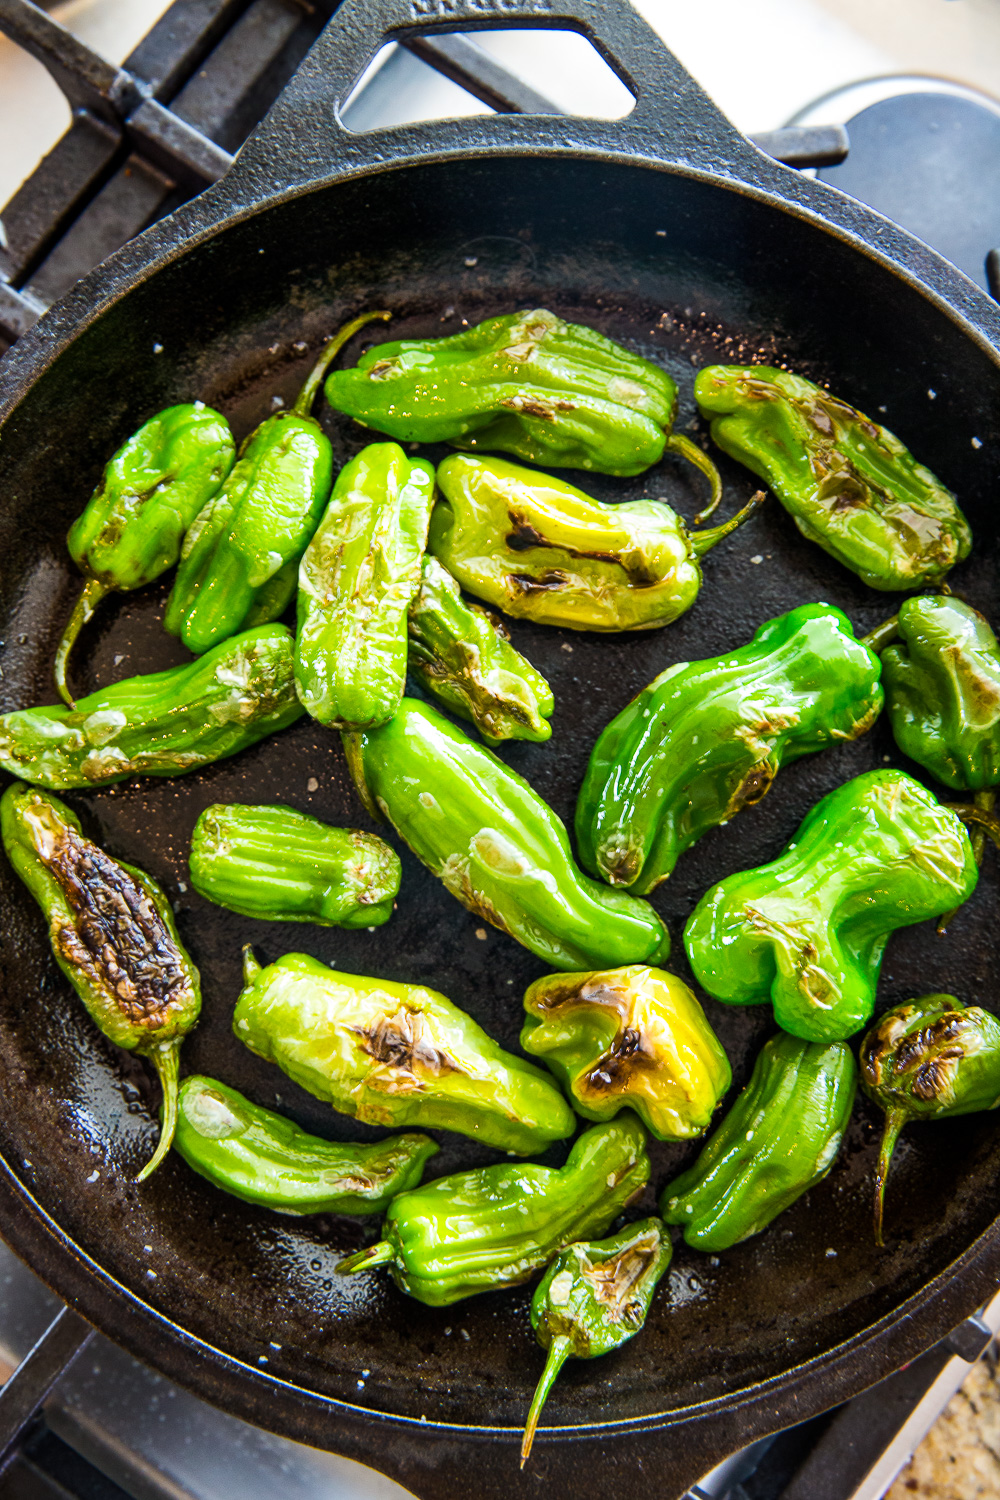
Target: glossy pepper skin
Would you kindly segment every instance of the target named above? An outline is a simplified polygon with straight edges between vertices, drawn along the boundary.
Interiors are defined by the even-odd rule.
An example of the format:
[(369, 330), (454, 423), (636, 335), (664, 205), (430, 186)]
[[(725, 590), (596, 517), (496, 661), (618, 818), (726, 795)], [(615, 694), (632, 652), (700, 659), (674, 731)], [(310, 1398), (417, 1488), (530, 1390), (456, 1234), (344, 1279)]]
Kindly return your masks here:
[(301, 702), (312, 717), (327, 726), (353, 730), (375, 727), (392, 717), (404, 692), (407, 656), (407, 612), (420, 583), (421, 567), (434, 491), (434, 468), (422, 459), (410, 459), (396, 443), (370, 444), (340, 472), (326, 511), (302, 559), (299, 575), (296, 683)]
[(88, 505), (71, 527), (66, 541), (71, 557), (85, 577), (85, 586), (57, 649), (54, 678), (60, 695), (71, 708), (75, 705), (66, 685), (68, 658), (78, 634), (107, 592), (129, 592), (149, 584), (178, 562), (185, 534), (205, 504), (214, 496), (234, 465), (235, 445), (225, 417), (201, 402), (171, 406), (154, 416), (139, 428), (111, 458)]
[(294, 691), (292, 638), (286, 627), (275, 625), (251, 630), (224, 642), (195, 662), (158, 673), (127, 679), (80, 700), (75, 711), (45, 706), (0, 715), (0, 768), (37, 785), (60, 790), (110, 784), (134, 775), (171, 776), (182, 774), (234, 754), (296, 721), (304, 713)]
[(441, 1178), (398, 1197), (390, 1204), (380, 1241), (339, 1263), (337, 1271), (348, 1274), (387, 1263), (399, 1288), (429, 1306), (447, 1306), (470, 1295), (522, 1283), (567, 1245), (604, 1232), (628, 1203), (642, 1192), (651, 1174), (643, 1132), (634, 1116), (626, 1115), (615, 1121), (586, 1130), (576, 1141), (562, 1170), (531, 1163), (493, 1166)]
[(858, 1072), (852, 1052), (844, 1043), (819, 1044), (780, 1034), (768, 1040), (758, 1057), (750, 1081), (702, 1150), (693, 1167), (669, 1184), (661, 1197), (660, 1208), (666, 1223), (683, 1225), (686, 1243), (705, 1252), (724, 1250), (763, 1230), (773, 1219), (828, 1173), (836, 1156), (853, 1107)]
[(310, 922), (325, 926), (368, 928), (384, 924), (391, 916), (402, 873), (398, 856), (381, 838), (362, 830), (331, 827), (310, 816), (287, 807), (214, 804), (201, 813), (193, 831), (189, 863), (193, 887), (205, 898), (246, 916), (268, 920)]
[(536, 1067), (503, 1051), (475, 1022), (440, 993), (424, 987), (335, 972), (306, 954), (289, 954), (263, 969), (246, 949), (245, 985), (233, 1015), (234, 1035), (255, 1053), (275, 1064), (305, 1090), (342, 1112), (371, 1125), (440, 1128), (471, 1136), (483, 1144), (518, 1154), (531, 1154), (574, 1132), (574, 1115), (549, 1077)]
[(179, 1050), (183, 1038), (197, 1023), (201, 1004), (199, 974), (180, 941), (167, 897), (157, 883), (139, 869), (116, 861), (82, 835), (79, 820), (60, 800), (21, 783), (13, 783), (0, 798), (0, 829), (7, 858), (46, 916), (54, 958), (102, 1033), (118, 1046), (150, 1059), (159, 1076), (163, 1097), (162, 1129), (157, 1149), (136, 1180), (148, 1178), (169, 1150), (176, 1120)]
[(571, 970), (666, 958), (670, 935), (649, 904), (612, 890), (581, 874), (572, 860), (565, 826), (525, 780), (486, 749), (474, 743), (432, 707), (406, 697), (392, 722), (346, 745), (355, 776), (371, 805), (381, 811), (417, 856), (467, 909), (523, 944), (551, 967)]
[(421, 586), (409, 609), (409, 669), (423, 688), (454, 714), (473, 723), (487, 743), (494, 745), (509, 739), (543, 742), (551, 736), (550, 716), (555, 702), (547, 680), (510, 643), (508, 633), (497, 617), (462, 599), (457, 581), (432, 555), (423, 559)]
[(875, 1236), (881, 1246), (884, 1195), (891, 1159), (901, 1130), (912, 1119), (939, 1119), (996, 1108), (1000, 1102), (1000, 1021), (978, 1006), (967, 1007), (952, 994), (930, 994), (892, 1008), (876, 1022), (863, 1039), (860, 1049), (862, 1090), (886, 1113), (875, 1186)]
[(295, 1215), (326, 1213), (362, 1215), (384, 1212), (395, 1195), (418, 1186), (426, 1161), (440, 1149), (429, 1137), (411, 1132), (368, 1144), (331, 1142), (305, 1132), (287, 1118), (255, 1104), (234, 1089), (211, 1078), (196, 1075), (186, 1078), (181, 1086), (174, 1147), (191, 1168), (226, 1193), (277, 1212)]
[(597, 1358), (620, 1347), (642, 1329), (655, 1289), (671, 1263), (672, 1245), (660, 1219), (649, 1218), (630, 1224), (606, 1240), (573, 1244), (561, 1252), (547, 1269), (531, 1300), (531, 1321), (539, 1343), (549, 1353), (530, 1408), (521, 1448), (521, 1468), (529, 1457), (542, 1408), (565, 1361), (571, 1356), (583, 1359)]
[(782, 765), (832, 744), (854, 739), (869, 730), (883, 704), (879, 658), (854, 637), (849, 620), (838, 610), (824, 604), (803, 605), (758, 627), (750, 644), (710, 660), (672, 665), (659, 675), (604, 729), (592, 752), (577, 806), (575, 829), (582, 864), (611, 883), (645, 895), (671, 874), (680, 855), (707, 832), (764, 798)]
[(899, 771), (886, 769), (858, 776), (825, 797), (810, 811), (785, 851), (771, 864), (729, 876), (705, 894), (686, 924), (685, 945), (696, 980), (712, 997), (730, 1004), (773, 1003), (775, 1019), (783, 1029), (808, 1041), (837, 1041), (850, 1036), (870, 1019), (884, 947), (892, 931), (941, 914), (966, 900), (975, 888), (978, 872), (967, 832), (955, 813), (938, 803), (920, 784)]
[(592, 1120), (608, 1120), (626, 1105), (634, 1109), (650, 1133), (662, 1140), (688, 1139), (702, 1134), (731, 1082), (731, 1070), (726, 1055), (694, 994), (679, 978), (661, 969), (636, 964), (615, 970), (546, 976), (532, 983), (523, 998), (527, 1019), (520, 1040), (525, 1051), (544, 1060), (560, 1080), (579, 1114)]
[(728, 522), (690, 535), (681, 519), (664, 503), (648, 499), (610, 504), (598, 501), (563, 481), (502, 460), (455, 454), (445, 459), (438, 469), (439, 500), (430, 519), (429, 548), (467, 591), (514, 617), (576, 630), (617, 631), (659, 628), (672, 622), (694, 604), (702, 582), (699, 558), (751, 515), (762, 495)]
[(876, 590), (912, 590), (938, 582), (971, 551), (971, 531), (952, 493), (889, 431), (803, 377), (766, 366), (711, 366), (698, 372), (693, 392), (703, 416), (711, 419), (711, 434), (717, 445), (768, 484), (804, 534)]

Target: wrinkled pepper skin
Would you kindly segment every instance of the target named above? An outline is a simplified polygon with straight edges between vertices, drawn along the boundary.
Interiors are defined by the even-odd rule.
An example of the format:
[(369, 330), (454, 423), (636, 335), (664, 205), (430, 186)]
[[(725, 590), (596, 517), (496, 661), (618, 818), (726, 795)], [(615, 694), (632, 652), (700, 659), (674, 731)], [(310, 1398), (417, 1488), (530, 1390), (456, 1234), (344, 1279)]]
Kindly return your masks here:
[(398, 855), (380, 838), (362, 830), (336, 828), (288, 807), (214, 804), (201, 813), (193, 831), (189, 863), (193, 887), (205, 898), (245, 916), (268, 920), (309, 922), (325, 926), (368, 928), (384, 924), (390, 918), (402, 875)]
[(441, 497), (431, 517), (429, 548), (467, 591), (514, 617), (576, 630), (617, 631), (659, 628), (672, 622), (693, 605), (703, 581), (699, 558), (752, 513), (758, 500), (725, 524), (689, 535), (680, 517), (665, 503), (647, 499), (609, 504), (595, 500), (563, 481), (498, 459), (455, 454), (442, 461), (437, 474)]
[(290, 954), (262, 969), (247, 949), (244, 987), (232, 1018), (235, 1035), (254, 1053), (276, 1064), (301, 1087), (339, 1111), (370, 1125), (448, 1129), (474, 1138), (483, 1144), (526, 1156), (574, 1133), (574, 1115), (551, 1079), (537, 1067), (503, 1051), (469, 1016), (438, 992), (420, 986), (338, 973), (305, 954)]
[(440, 1149), (429, 1137), (411, 1132), (368, 1144), (331, 1142), (305, 1132), (287, 1118), (255, 1104), (234, 1089), (204, 1076), (189, 1076), (181, 1085), (174, 1147), (192, 1169), (221, 1190), (242, 1200), (285, 1214), (300, 1215), (327, 1213), (362, 1215), (384, 1212), (395, 1195), (418, 1186), (426, 1161)]
[(604, 730), (593, 749), (577, 806), (575, 830), (582, 865), (609, 882), (645, 895), (671, 874), (680, 855), (706, 833), (764, 798), (782, 765), (827, 746), (859, 737), (871, 727), (883, 704), (879, 658), (854, 636), (847, 617), (831, 606), (812, 603), (760, 625), (749, 644), (710, 660), (672, 665), (651, 682)]
[(978, 874), (969, 838), (959, 818), (912, 778), (888, 768), (858, 776), (825, 797), (810, 811), (784, 852), (771, 864), (729, 876), (705, 894), (686, 924), (685, 945), (696, 980), (711, 996), (728, 1004), (773, 1003), (776, 1022), (793, 1035), (812, 1041), (839, 1041), (853, 1034), (870, 1019), (884, 947), (892, 931), (939, 915), (967, 900), (975, 888)]
[(150, 1059), (159, 1076), (163, 1097), (163, 1120), (158, 1148), (136, 1179), (142, 1181), (157, 1167), (170, 1148), (176, 1120), (179, 1050), (183, 1037), (196, 1025), (201, 1006), (199, 973), (180, 941), (166, 894), (153, 879), (135, 867), (118, 862), (82, 835), (79, 820), (62, 801), (16, 782), (0, 798), (0, 830), (7, 857), (45, 915), (54, 957), (100, 1031), (119, 1047)]
[(423, 688), (454, 714), (473, 723), (487, 743), (495, 745), (509, 739), (543, 742), (551, 736), (550, 716), (555, 702), (548, 681), (510, 644), (508, 633), (497, 617), (461, 598), (458, 583), (432, 555), (423, 559), (421, 586), (409, 609), (409, 669)]
[(135, 775), (178, 776), (234, 754), (290, 725), (304, 714), (294, 689), (292, 636), (284, 626), (274, 625), (246, 632), (221, 644), (195, 662), (153, 674), (126, 679), (79, 701), (76, 710), (44, 706), (0, 715), (0, 769), (55, 791), (109, 784)]
[(324, 725), (351, 730), (370, 728), (388, 721), (397, 709), (404, 690), (407, 658), (407, 612), (420, 584), (421, 568), (435, 486), (433, 465), (419, 459), (409, 459), (397, 443), (370, 444), (340, 472), (327, 510), (303, 556), (299, 571), (296, 686), (307, 713)]
[(801, 376), (766, 366), (711, 366), (698, 372), (693, 393), (703, 416), (711, 419), (711, 434), (717, 445), (767, 483), (794, 520), (800, 532), (858, 575), (870, 587), (881, 590), (912, 590), (938, 582), (971, 551), (971, 530), (952, 493), (889, 432), (852, 407)]
[(781, 1033), (768, 1041), (758, 1057), (750, 1080), (703, 1149), (693, 1167), (669, 1184), (661, 1197), (660, 1208), (666, 1223), (683, 1225), (686, 1243), (705, 1252), (724, 1250), (756, 1234), (829, 1172), (848, 1124), (856, 1092), (857, 1068), (852, 1052), (844, 1043), (816, 1044)]
[(554, 969), (569, 970), (662, 960), (669, 952), (669, 934), (649, 904), (613, 890), (581, 874), (572, 860), (565, 826), (525, 780), (486, 749), (474, 743), (432, 707), (406, 697), (390, 724), (364, 735), (348, 750), (366, 793), (418, 857), (470, 912), (516, 939)]
[(567, 1245), (602, 1233), (647, 1184), (651, 1170), (642, 1129), (634, 1116), (626, 1115), (619, 1120), (587, 1130), (577, 1139), (562, 1170), (531, 1163), (493, 1166), (444, 1177), (398, 1197), (390, 1205), (379, 1242), (338, 1263), (338, 1271), (349, 1274), (387, 1263), (399, 1289), (429, 1306), (446, 1306), (471, 1295), (522, 1283)]
[(731, 1070), (725, 1053), (694, 994), (679, 978), (663, 970), (636, 964), (615, 970), (546, 976), (530, 985), (523, 1002), (528, 1017), (520, 1039), (524, 1050), (542, 1059), (559, 1079), (580, 1115), (596, 1121), (611, 1119), (625, 1105), (634, 1109), (652, 1135), (663, 1140), (683, 1140), (702, 1134), (731, 1082)]

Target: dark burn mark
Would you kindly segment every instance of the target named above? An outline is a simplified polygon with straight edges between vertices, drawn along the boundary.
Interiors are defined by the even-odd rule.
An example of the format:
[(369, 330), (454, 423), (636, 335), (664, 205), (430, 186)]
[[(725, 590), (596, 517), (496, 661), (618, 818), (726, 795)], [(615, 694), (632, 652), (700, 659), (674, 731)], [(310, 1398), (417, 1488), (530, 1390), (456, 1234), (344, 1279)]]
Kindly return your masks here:
[(506, 538), (506, 544), (512, 551), (526, 551), (536, 547), (547, 547), (551, 545), (539, 532), (525, 521), (511, 517), (515, 523), (513, 528)]
[(511, 573), (507, 575), (509, 580), (519, 592), (528, 595), (539, 592), (559, 590), (570, 586), (572, 580), (567, 574), (559, 570), (548, 570), (537, 578), (524, 574)]
[(618, 1256), (581, 1267), (582, 1276), (590, 1282), (596, 1300), (607, 1310), (611, 1322), (637, 1326), (642, 1322), (643, 1311), (641, 1299), (632, 1295), (634, 1288), (656, 1259), (658, 1252), (658, 1238), (653, 1232), (627, 1246)]
[(742, 779), (736, 788), (726, 808), (727, 819), (745, 807), (753, 806), (760, 802), (770, 790), (776, 775), (776, 769), (767, 761), (762, 761), (753, 766)]
[[(507, 545), (512, 551), (519, 552), (531, 550), (535, 548), (557, 550), (568, 556), (585, 560), (605, 562), (619, 565), (630, 571), (618, 552), (583, 551), (561, 543), (549, 540), (516, 511), (508, 510), (510, 529), (505, 539)], [(648, 575), (640, 569), (640, 575), (645, 579)]]
[(418, 1072), (438, 1077), (461, 1070), (453, 1059), (424, 1036), (425, 1022), (422, 1013), (402, 1007), (394, 1016), (382, 1015), (374, 1026), (353, 1029), (361, 1039), (362, 1049), (377, 1062), (406, 1075), (415, 1076)]
[(861, 1065), (870, 1084), (880, 1086), (888, 1070), (890, 1082), (908, 1087), (916, 1099), (929, 1103), (946, 1096), (950, 1091), (956, 1068), (967, 1054), (961, 1038), (968, 1027), (968, 1018), (960, 1012), (949, 1011), (932, 1023), (900, 1038), (899, 1023), (906, 1024), (901, 1016), (891, 1017), (871, 1036), (862, 1052)]
[(576, 409), (575, 404), (565, 400), (553, 400), (548, 404), (515, 396), (499, 402), (501, 407), (515, 412), (519, 415), (532, 416), (544, 421), (555, 422), (557, 412), (571, 412)]
[(656, 1070), (658, 1063), (654, 1050), (649, 1046), (641, 1029), (632, 1025), (634, 997), (627, 985), (621, 989), (598, 978), (581, 983), (575, 981), (557, 982), (545, 995), (541, 1003), (544, 1010), (551, 1012), (561, 1009), (600, 1007), (615, 1013), (619, 1022), (617, 1033), (611, 1044), (588, 1073), (578, 1081), (582, 1094), (626, 1093), (636, 1072)]

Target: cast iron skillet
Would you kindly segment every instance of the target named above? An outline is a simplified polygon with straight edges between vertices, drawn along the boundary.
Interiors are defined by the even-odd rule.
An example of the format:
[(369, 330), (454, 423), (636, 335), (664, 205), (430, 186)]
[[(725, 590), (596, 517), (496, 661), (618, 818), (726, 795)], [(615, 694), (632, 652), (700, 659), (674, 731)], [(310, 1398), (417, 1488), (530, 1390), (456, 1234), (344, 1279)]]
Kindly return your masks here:
[[(680, 381), (688, 424), (693, 365), (762, 356), (803, 370), (884, 420), (960, 494), (977, 546), (954, 586), (993, 613), (999, 315), (983, 294), (922, 245), (854, 202), (764, 158), (738, 136), (631, 9), (579, 0), (346, 1), (226, 180), (131, 244), (81, 283), (5, 361), (2, 443), (3, 707), (52, 700), (51, 656), (77, 586), (63, 542), (106, 457), (140, 419), (168, 402), (200, 396), (223, 407), (241, 435), (296, 386), (323, 336), (360, 308), (392, 307), (394, 333), (448, 333), (491, 312), (541, 304), (596, 326), (667, 365)], [(765, 1233), (716, 1260), (680, 1248), (643, 1336), (615, 1357), (568, 1367), (550, 1404), (532, 1467), (519, 1479), (514, 1445), (542, 1359), (530, 1336), (525, 1288), (431, 1312), (397, 1293), (383, 1272), (348, 1281), (333, 1271), (339, 1254), (377, 1232), (361, 1220), (282, 1218), (224, 1199), (174, 1158), (142, 1189), (131, 1180), (153, 1146), (157, 1097), (146, 1069), (103, 1041), (56, 971), (37, 910), (5, 866), (0, 1033), (0, 1199), (5, 1237), (55, 1289), (114, 1339), (195, 1391), (257, 1423), (366, 1460), (428, 1496), (468, 1494), (471, 1459), (477, 1495), (534, 1493), (541, 1481), (583, 1497), (645, 1484), (655, 1463), (659, 1493), (676, 1493), (732, 1447), (855, 1393), (940, 1337), (993, 1290), (1000, 1258), (994, 1214), (1000, 1135), (991, 1115), (910, 1131), (898, 1151), (888, 1206), (889, 1250), (872, 1245), (869, 1196), (877, 1120), (862, 1104), (833, 1174)], [(434, 984), (507, 1045), (517, 1047), (521, 992), (541, 967), (512, 941), (478, 926), (408, 854), (397, 915), (373, 934), (251, 922), (202, 903), (187, 889), (186, 850), (196, 814), (212, 800), (284, 800), (336, 823), (363, 823), (335, 737), (305, 720), (281, 737), (198, 775), (68, 796), (95, 838), (164, 881), (205, 982), (204, 1020), (183, 1051), (184, 1068), (214, 1074), (329, 1137), (365, 1135), (246, 1052), (229, 1032), (244, 940), (266, 961), (300, 948), (344, 969)], [(504, 751), (568, 821), (592, 740), (610, 717), (664, 665), (743, 644), (760, 621), (803, 601), (829, 599), (866, 631), (895, 609), (806, 542), (775, 503), (707, 561), (703, 598), (665, 631), (603, 637), (516, 626), (515, 640), (552, 680), (557, 703), (551, 744)], [(338, 124), (337, 105), (386, 35), (505, 24), (572, 27), (590, 38), (638, 97), (635, 112), (622, 123), (500, 116), (349, 137)], [(885, 725), (864, 739), (786, 769), (768, 799), (701, 843), (654, 898), (675, 936), (674, 968), (686, 974), (680, 927), (699, 895), (722, 874), (774, 857), (813, 801), (848, 777), (897, 757)], [(992, 1006), (997, 965), (996, 883), (990, 858), (977, 894), (942, 940), (929, 923), (893, 938), (883, 970), (880, 1005), (936, 989)], [(78, 690), (180, 659), (159, 623), (165, 587), (106, 606), (77, 659)], [(768, 1012), (707, 1005), (741, 1085), (772, 1023)], [(664, 496), (690, 516), (701, 492), (669, 461), (636, 481), (582, 480), (601, 497)], [(458, 1136), (443, 1136), (435, 1173), (494, 1159)], [(341, 461), (363, 445), (365, 433), (328, 411), (324, 417)], [(660, 1188), (697, 1148), (656, 1146), (654, 1185)], [(750, 494), (748, 475), (725, 468), (730, 510)]]

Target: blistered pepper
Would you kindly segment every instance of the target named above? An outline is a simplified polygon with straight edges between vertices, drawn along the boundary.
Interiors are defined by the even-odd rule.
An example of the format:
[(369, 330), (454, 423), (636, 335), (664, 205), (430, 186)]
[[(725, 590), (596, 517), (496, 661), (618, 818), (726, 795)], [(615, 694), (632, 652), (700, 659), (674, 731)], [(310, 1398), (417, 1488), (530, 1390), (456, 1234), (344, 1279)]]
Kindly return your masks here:
[(531, 1154), (574, 1132), (574, 1115), (549, 1076), (535, 1066), (504, 1051), (471, 1018), (440, 993), (418, 985), (338, 973), (305, 954), (289, 954), (262, 969), (248, 948), (245, 953), (245, 984), (233, 1015), (235, 1036), (258, 1055), (277, 1064), (296, 1083), (337, 1110), (372, 1125), (440, 1128), (471, 1136), (483, 1144), (519, 1154)]
[(387, 1263), (399, 1289), (430, 1306), (446, 1306), (468, 1296), (522, 1283), (567, 1245), (602, 1233), (647, 1184), (651, 1170), (642, 1129), (634, 1116), (624, 1115), (618, 1120), (586, 1130), (576, 1141), (562, 1170), (531, 1163), (493, 1166), (444, 1177), (395, 1198), (387, 1212), (381, 1240), (338, 1263), (338, 1272), (349, 1274)]
[(65, 682), (69, 656), (79, 633), (107, 593), (132, 591), (149, 584), (178, 562), (184, 536), (203, 506), (214, 496), (234, 465), (235, 445), (225, 417), (201, 402), (167, 407), (140, 427), (111, 458), (88, 505), (71, 527), (66, 541), (71, 557), (87, 580), (56, 652), (54, 675), (58, 693), (71, 708), (75, 705)]
[(293, 723), (304, 714), (294, 689), (292, 636), (283, 625), (253, 629), (222, 643), (197, 661), (157, 673), (126, 679), (80, 700), (75, 711), (47, 706), (14, 711), (0, 717), (0, 769), (38, 785), (57, 790), (108, 784), (135, 775), (170, 776), (183, 774), (234, 754)]
[(377, 816), (380, 810), (417, 856), (473, 914), (510, 935), (553, 968), (574, 970), (664, 959), (669, 951), (669, 934), (659, 917), (648, 903), (610, 889), (580, 873), (572, 859), (565, 826), (527, 782), (490, 751), (474, 743), (432, 707), (406, 697), (391, 723), (361, 736), (344, 738), (348, 757), (358, 787)]
[(727, 523), (690, 535), (680, 517), (665, 503), (648, 499), (615, 503), (598, 502), (562, 480), (497, 459), (452, 454), (438, 467), (439, 500), (430, 519), (429, 547), (466, 590), (512, 616), (577, 630), (616, 631), (658, 628), (671, 622), (692, 606), (703, 582), (699, 558), (749, 518), (763, 498), (762, 492)]
[(854, 636), (849, 620), (836, 608), (812, 603), (761, 624), (750, 644), (709, 660), (671, 665), (648, 685), (602, 732), (591, 755), (577, 807), (575, 828), (581, 863), (609, 882), (645, 895), (671, 874), (680, 855), (707, 832), (763, 799), (782, 765), (835, 743), (851, 740), (868, 731), (883, 702), (879, 658)]
[(332, 1142), (308, 1133), (283, 1116), (253, 1103), (239, 1092), (211, 1078), (190, 1075), (181, 1085), (174, 1147), (191, 1168), (220, 1189), (245, 1201), (286, 1214), (301, 1215), (327, 1213), (362, 1215), (384, 1212), (395, 1195), (418, 1186), (426, 1161), (440, 1149), (429, 1137), (411, 1132), (369, 1144)]
[(829, 1173), (848, 1123), (856, 1093), (857, 1069), (852, 1052), (844, 1043), (818, 1044), (780, 1033), (766, 1043), (755, 1063), (751, 1079), (702, 1150), (695, 1164), (666, 1187), (659, 1204), (666, 1223), (684, 1225), (684, 1240), (695, 1249), (714, 1252), (727, 1249), (764, 1229), (774, 1218)]
[(808, 1041), (839, 1041), (851, 1035), (870, 1019), (885, 944), (893, 931), (936, 916), (968, 899), (976, 885), (978, 873), (968, 835), (959, 817), (908, 775), (887, 768), (858, 776), (825, 797), (809, 812), (785, 851), (771, 864), (728, 876), (702, 898), (685, 927), (685, 946), (697, 982), (714, 998), (730, 1004), (773, 1003), (776, 1022), (785, 1030)]
[(141, 1182), (155, 1170), (170, 1148), (176, 1121), (179, 1052), (182, 1039), (197, 1023), (201, 1003), (198, 971), (180, 941), (167, 896), (153, 879), (135, 867), (116, 861), (82, 834), (79, 820), (62, 801), (16, 782), (0, 798), (0, 829), (8, 859), (46, 916), (54, 958), (101, 1032), (119, 1047), (149, 1059), (159, 1076), (163, 1098), (162, 1123), (158, 1147), (136, 1179)]
[(420, 583), (420, 573), (434, 493), (434, 467), (422, 459), (409, 459), (396, 443), (370, 444), (340, 472), (328, 507), (303, 557), (299, 571), (296, 683), (300, 699), (310, 715), (324, 725), (348, 729), (372, 728), (392, 718), (404, 691), (407, 656), (407, 612)]
[(453, 713), (473, 723), (491, 746), (509, 739), (543, 742), (551, 736), (550, 716), (555, 702), (547, 680), (510, 644), (508, 632), (497, 617), (461, 597), (458, 583), (435, 557), (427, 555), (423, 561), (421, 586), (409, 609), (409, 668), (422, 687)]
[(399, 857), (381, 838), (361, 830), (332, 827), (313, 817), (284, 806), (250, 806), (239, 804), (213, 804), (200, 814), (192, 835), (189, 865), (193, 887), (207, 899), (246, 916), (270, 920), (306, 922), (348, 928), (370, 928), (384, 923), (390, 918), (402, 875)]
[(881, 590), (909, 590), (940, 582), (952, 567), (969, 554), (972, 532), (952, 493), (886, 429), (804, 377), (766, 366), (711, 366), (698, 372), (693, 393), (703, 415), (711, 419), (711, 434), (718, 446), (766, 482), (792, 517), (800, 532), (858, 575), (870, 587)]
[(634, 965), (606, 971), (545, 976), (531, 984), (523, 999), (528, 1018), (520, 1039), (524, 1050), (543, 1059), (560, 1080), (579, 1114), (591, 1120), (608, 1120), (626, 1105), (634, 1109), (652, 1135), (664, 1140), (688, 1139), (703, 1133), (732, 1079), (727, 1057), (693, 992), (680, 979), (664, 970)]

